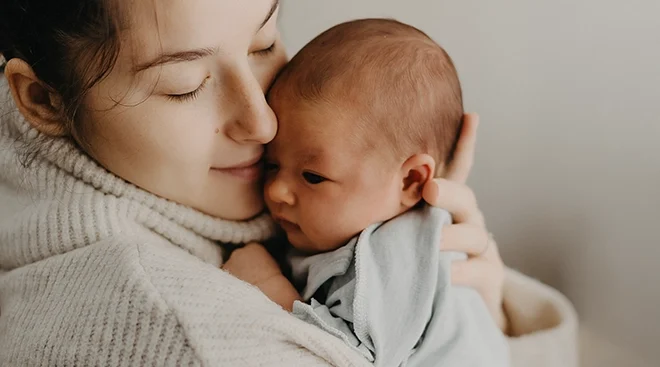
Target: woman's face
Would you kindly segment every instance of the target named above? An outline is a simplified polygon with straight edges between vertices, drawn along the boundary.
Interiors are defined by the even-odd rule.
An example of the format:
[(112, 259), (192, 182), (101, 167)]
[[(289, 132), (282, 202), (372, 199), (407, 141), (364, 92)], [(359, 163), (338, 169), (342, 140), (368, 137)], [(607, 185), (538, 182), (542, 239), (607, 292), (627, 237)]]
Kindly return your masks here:
[(82, 114), (84, 130), (81, 134), (90, 155), (111, 172), (152, 193), (220, 218), (236, 220), (248, 219), (263, 210), (263, 203), (260, 185), (262, 171), (260, 162), (264, 144), (270, 141), (276, 133), (277, 121), (264, 96), (276, 74), (287, 61), (277, 28), (277, 2), (271, 0), (162, 0), (129, 2), (121, 0), (130, 6), (122, 12), (128, 18), (121, 33), (122, 45), (117, 63), (107, 78), (93, 88), (84, 102), (85, 110)]

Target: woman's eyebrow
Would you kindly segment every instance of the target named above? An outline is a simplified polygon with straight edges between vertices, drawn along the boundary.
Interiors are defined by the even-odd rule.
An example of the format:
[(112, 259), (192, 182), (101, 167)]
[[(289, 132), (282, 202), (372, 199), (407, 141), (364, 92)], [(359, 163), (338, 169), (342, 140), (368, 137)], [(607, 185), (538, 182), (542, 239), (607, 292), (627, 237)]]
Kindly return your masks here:
[[(216, 48), (204, 48), (202, 49), (190, 50), (165, 54), (161, 54), (154, 58), (153, 60), (136, 65), (133, 70), (134, 73), (138, 73), (145, 70), (159, 65), (191, 61), (216, 54), (219, 50)], [(280, 0), (274, 0), (270, 9), (265, 18), (260, 25), (257, 32), (262, 29), (271, 18), (279, 6)]]
[(279, 5), (280, 1), (278, 0), (274, 0), (270, 9), (267, 15), (260, 25), (258, 29), (257, 28), (257, 32), (262, 29), (271, 18), (277, 9)]
[(191, 61), (216, 54), (219, 50), (216, 48), (203, 48), (201, 49), (189, 50), (165, 54), (161, 54), (154, 58), (153, 60), (136, 65), (133, 72), (137, 73), (159, 65)]

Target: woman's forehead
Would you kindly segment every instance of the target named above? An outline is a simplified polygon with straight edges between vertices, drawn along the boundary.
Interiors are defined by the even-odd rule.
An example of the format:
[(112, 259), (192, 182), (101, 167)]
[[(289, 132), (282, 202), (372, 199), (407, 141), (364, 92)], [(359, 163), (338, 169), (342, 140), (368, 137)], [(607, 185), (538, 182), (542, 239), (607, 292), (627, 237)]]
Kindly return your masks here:
[[(129, 7), (124, 7), (122, 13), (128, 17), (126, 24), (129, 26), (122, 32), (122, 40), (132, 45), (129, 50), (135, 63), (144, 63), (162, 53), (173, 53), (196, 49), (218, 49), (224, 53), (244, 52), (266, 20), (270, 17), (278, 2), (273, 0), (251, 0), (247, 2), (243, 0), (152, 0), (150, 1), (130, 1)], [(129, 0), (118, 0), (124, 2)]]

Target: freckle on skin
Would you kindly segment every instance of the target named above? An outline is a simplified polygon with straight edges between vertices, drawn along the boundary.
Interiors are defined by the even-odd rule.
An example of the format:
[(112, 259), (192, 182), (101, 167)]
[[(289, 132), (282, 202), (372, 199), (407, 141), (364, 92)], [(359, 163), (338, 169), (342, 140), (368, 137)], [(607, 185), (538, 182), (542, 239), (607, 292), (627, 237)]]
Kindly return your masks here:
[(220, 129), (218, 128), (215, 129), (215, 134), (219, 134), (220, 133)]

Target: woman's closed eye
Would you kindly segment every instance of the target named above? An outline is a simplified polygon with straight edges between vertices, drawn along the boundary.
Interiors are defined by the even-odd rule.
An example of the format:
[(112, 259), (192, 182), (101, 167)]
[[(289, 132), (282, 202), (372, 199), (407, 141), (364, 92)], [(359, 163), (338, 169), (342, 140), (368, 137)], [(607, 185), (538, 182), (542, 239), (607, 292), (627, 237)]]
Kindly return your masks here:
[(309, 172), (303, 172), (303, 174), (302, 175), (306, 182), (310, 184), (315, 185), (319, 184), (328, 180), (328, 179), (315, 173)]
[(179, 94), (167, 94), (167, 97), (172, 100), (178, 102), (186, 102), (191, 101), (197, 98), (206, 85), (209, 78), (208, 76), (199, 86), (199, 87), (194, 90), (190, 92)]
[(269, 47), (259, 50), (253, 52), (253, 54), (260, 56), (266, 56), (274, 52), (272, 51), (275, 51), (276, 45), (276, 44), (274, 41)]

